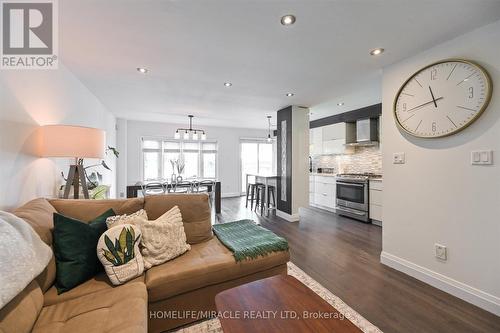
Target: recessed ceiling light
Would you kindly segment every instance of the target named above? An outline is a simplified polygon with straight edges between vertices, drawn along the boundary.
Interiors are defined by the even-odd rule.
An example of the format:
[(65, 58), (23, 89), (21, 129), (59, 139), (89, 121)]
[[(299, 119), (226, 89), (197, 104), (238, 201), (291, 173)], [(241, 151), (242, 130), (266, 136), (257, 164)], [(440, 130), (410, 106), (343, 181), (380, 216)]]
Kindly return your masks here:
[(224, 85), (226, 87), (231, 87), (232, 85), (233, 84), (229, 82), (225, 82)]
[(382, 48), (375, 48), (377, 49), (373, 49), (368, 53), (373, 56), (382, 54), (385, 50)]
[(290, 97), (294, 96), (294, 93), (286, 93), (287, 98), (288, 97)]
[(293, 15), (286, 15), (281, 18), (281, 24), (284, 25), (291, 25), (295, 23), (296, 19), (297, 18)]
[(146, 74), (149, 70), (145, 68), (139, 67), (138, 66), (137, 71), (143, 74)]
[(345, 104), (342, 102), (337, 103), (338, 106), (342, 106)]

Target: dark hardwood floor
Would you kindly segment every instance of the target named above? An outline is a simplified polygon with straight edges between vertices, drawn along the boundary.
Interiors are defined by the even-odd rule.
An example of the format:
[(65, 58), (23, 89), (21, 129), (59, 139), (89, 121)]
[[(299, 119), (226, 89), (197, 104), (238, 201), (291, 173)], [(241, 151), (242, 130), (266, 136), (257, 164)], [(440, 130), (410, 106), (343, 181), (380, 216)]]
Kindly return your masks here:
[(226, 222), (247, 218), (260, 221), (261, 225), (288, 239), (290, 245), (291, 261), (379, 328), (386, 333), (399, 332), (500, 332), (500, 318), (481, 309), (386, 266), (380, 263), (380, 254), (382, 247), (382, 235), (381, 228), (370, 224), (365, 224), (317, 209), (302, 209), (301, 214), (301, 222), (291, 223), (275, 216), (266, 218), (252, 212), (245, 205), (244, 197), (223, 199), (222, 204), (222, 212), (219, 216), (219, 222)]

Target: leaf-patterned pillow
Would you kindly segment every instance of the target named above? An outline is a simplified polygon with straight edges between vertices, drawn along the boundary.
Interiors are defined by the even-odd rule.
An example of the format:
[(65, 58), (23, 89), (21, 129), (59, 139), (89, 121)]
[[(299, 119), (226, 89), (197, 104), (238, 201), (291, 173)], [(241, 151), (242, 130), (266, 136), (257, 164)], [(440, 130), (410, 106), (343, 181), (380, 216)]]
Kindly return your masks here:
[(97, 246), (97, 256), (103, 265), (110, 280), (114, 285), (118, 285), (130, 280), (142, 274), (144, 270), (144, 263), (143, 258), (139, 249), (139, 245), (142, 235), (139, 227), (129, 224), (122, 224), (111, 228), (104, 232), (99, 239)]

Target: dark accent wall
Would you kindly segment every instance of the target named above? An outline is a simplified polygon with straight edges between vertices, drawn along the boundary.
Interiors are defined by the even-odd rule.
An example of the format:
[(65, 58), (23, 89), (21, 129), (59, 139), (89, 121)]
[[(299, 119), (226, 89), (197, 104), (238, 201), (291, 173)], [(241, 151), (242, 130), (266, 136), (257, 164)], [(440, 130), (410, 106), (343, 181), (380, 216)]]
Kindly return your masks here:
[[(278, 177), (277, 184), (277, 209), (288, 214), (291, 214), (292, 204), (291, 195), (292, 197), (292, 106), (277, 111), (277, 173)], [(282, 126), (281, 124), (284, 119), (287, 125), (286, 126), (286, 175), (282, 175), (282, 151), (284, 147), (282, 147)], [(283, 178), (286, 182), (286, 200), (283, 200), (281, 193)]]
[(372, 118), (378, 118), (382, 113), (382, 103), (377, 104), (362, 108), (331, 116), (315, 120), (310, 122), (310, 128), (320, 127), (343, 122), (354, 122), (359, 119)]

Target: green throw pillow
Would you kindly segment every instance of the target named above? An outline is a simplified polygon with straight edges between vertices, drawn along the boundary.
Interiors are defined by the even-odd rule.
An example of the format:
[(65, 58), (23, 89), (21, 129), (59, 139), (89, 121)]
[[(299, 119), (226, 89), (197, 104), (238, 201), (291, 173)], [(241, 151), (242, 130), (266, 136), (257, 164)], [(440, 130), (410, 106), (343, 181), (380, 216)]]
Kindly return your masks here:
[(106, 221), (108, 217), (117, 215), (111, 208), (109, 210), (88, 223), (56, 213), (54, 215), (53, 245), (56, 262), (56, 287), (59, 294), (67, 291), (86, 281), (104, 269), (97, 256), (96, 250), (98, 241), (102, 233), (107, 230)]

